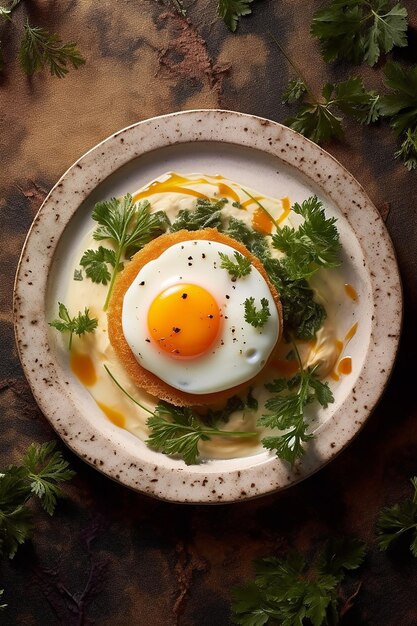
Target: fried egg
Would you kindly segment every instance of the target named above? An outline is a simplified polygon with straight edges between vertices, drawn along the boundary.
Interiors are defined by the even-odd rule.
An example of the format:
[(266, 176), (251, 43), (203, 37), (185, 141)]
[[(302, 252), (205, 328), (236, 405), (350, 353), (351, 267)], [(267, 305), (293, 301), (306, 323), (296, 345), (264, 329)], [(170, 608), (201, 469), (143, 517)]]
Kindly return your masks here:
[[(157, 258), (145, 264), (137, 274), (124, 296), (122, 312), (122, 326), (125, 339), (137, 361), (141, 366), (175, 389), (195, 395), (219, 392), (247, 382), (262, 370), (275, 346), (280, 334), (280, 319), (274, 300), (266, 280), (253, 265), (248, 275), (237, 279), (221, 266), (220, 252), (234, 260), (235, 249), (217, 241), (191, 239), (172, 245)], [(262, 327), (256, 328), (245, 320), (245, 300), (252, 297), (258, 309), (262, 299), (267, 299), (270, 316)]]

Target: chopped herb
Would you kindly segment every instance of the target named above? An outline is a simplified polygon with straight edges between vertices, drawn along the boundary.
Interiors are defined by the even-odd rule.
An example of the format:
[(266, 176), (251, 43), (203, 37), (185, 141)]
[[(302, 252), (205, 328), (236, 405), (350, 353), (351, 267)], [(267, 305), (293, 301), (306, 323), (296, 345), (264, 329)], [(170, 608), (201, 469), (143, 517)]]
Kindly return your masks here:
[(235, 251), (234, 256), (236, 261), (233, 261), (227, 254), (220, 252), (218, 253), (222, 261), (220, 267), (226, 270), (232, 277), (236, 278), (241, 278), (246, 276), (250, 274), (252, 268), (251, 264), (250, 259)]
[(407, 47), (408, 12), (399, 2), (393, 6), (391, 0), (332, 0), (329, 4), (315, 13), (311, 28), (311, 34), (319, 39), (323, 56), (326, 61), (345, 59), (357, 64), (364, 61), (371, 66), (375, 65), (379, 59), (381, 53), (388, 53), (395, 47)]
[(270, 254), (267, 241), (265, 236), (248, 227), (244, 222), (233, 217), (231, 217), (227, 227), (224, 231), (225, 234), (242, 243), (248, 250), (262, 261), (270, 256)]
[(221, 212), (228, 200), (225, 198), (218, 200), (207, 200), (198, 198), (195, 209), (193, 210), (184, 209), (179, 211), (177, 217), (171, 226), (171, 232), (175, 232), (183, 229), (191, 231), (195, 231), (207, 228), (213, 228), (222, 229)]
[(74, 271), (73, 280), (76, 281), (83, 281), (83, 275), (82, 270), (75, 269)]
[(265, 298), (261, 298), (260, 303), (262, 308), (257, 309), (255, 305), (255, 301), (254, 297), (250, 297), (245, 300), (244, 305), (245, 310), (244, 317), (246, 322), (257, 328), (263, 327), (266, 323), (271, 314), (269, 308), (268, 300)]
[(89, 317), (89, 310), (86, 306), (84, 313), (78, 312), (78, 315), (72, 318), (70, 316), (68, 310), (64, 304), (58, 302), (59, 308), (58, 315), (60, 319), (56, 319), (49, 323), (50, 326), (55, 328), (60, 332), (70, 332), (69, 343), (69, 348), (71, 351), (73, 334), (80, 336), (86, 333), (90, 333), (96, 330), (98, 323), (98, 319)]
[(412, 497), (407, 499), (400, 503), (383, 509), (380, 514), (378, 519), (376, 531), (378, 544), (381, 550), (384, 551), (391, 547), (399, 538), (406, 536), (411, 540), (410, 547), (413, 556), (417, 558), (417, 477), (414, 477), (410, 480), (414, 490)]

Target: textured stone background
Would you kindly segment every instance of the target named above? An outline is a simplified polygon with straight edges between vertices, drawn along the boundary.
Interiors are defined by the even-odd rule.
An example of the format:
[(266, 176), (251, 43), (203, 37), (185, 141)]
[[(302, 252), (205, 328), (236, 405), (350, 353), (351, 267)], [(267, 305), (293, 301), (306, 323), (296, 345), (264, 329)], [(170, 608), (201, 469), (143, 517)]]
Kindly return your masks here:
[[(11, 563), (0, 564), (0, 587), (6, 587), (8, 609), (0, 617), (2, 625), (142, 625), (225, 626), (229, 624), (229, 589), (252, 575), (252, 558), (272, 554), (283, 555), (290, 548), (312, 551), (330, 534), (353, 533), (370, 542), (370, 553), (360, 575), (361, 590), (343, 621), (350, 626), (416, 626), (417, 563), (403, 549), (390, 556), (379, 553), (374, 545), (374, 525), (379, 508), (409, 494), (408, 478), (417, 472), (417, 404), (415, 399), (417, 238), (417, 171), (411, 174), (392, 158), (396, 140), (387, 128), (366, 128), (347, 124), (346, 143), (327, 146), (329, 150), (357, 177), (385, 218), (397, 252), (404, 284), (405, 324), (399, 356), (388, 391), (360, 436), (342, 455), (314, 477), (280, 495), (266, 497), (253, 502), (215, 508), (170, 505), (137, 495), (104, 478), (64, 449), (77, 474), (52, 520), (38, 510), (36, 535)], [(313, 12), (321, 2), (300, 0), (262, 0), (254, 5), (254, 15), (242, 21), (237, 34), (231, 34), (215, 16), (215, 0), (195, 0), (189, 9), (189, 21), (173, 13), (170, 5), (152, 0), (60, 0), (25, 2), (31, 18), (79, 44), (88, 64), (61, 81), (42, 74), (28, 81), (13, 61), (18, 44), (18, 26), (23, 20), (23, 7), (16, 11), (15, 25), (0, 32), (8, 69), (0, 80), (0, 258), (2, 273), (0, 284), (0, 402), (0, 465), (18, 460), (30, 442), (54, 439), (54, 433), (37, 408), (21, 370), (14, 344), (11, 309), (13, 280), (21, 246), (32, 219), (52, 184), (78, 156), (114, 131), (136, 121), (175, 110), (200, 107), (226, 107), (283, 121), (289, 112), (279, 101), (289, 75), (287, 64), (267, 33), (272, 31), (317, 87), (325, 80), (346, 77), (350, 68), (325, 66), (308, 31)], [(411, 15), (410, 49), (395, 56), (417, 62), (417, 10), (414, 0), (403, 0)], [(368, 68), (360, 70), (369, 85), (380, 87), (380, 73)]]

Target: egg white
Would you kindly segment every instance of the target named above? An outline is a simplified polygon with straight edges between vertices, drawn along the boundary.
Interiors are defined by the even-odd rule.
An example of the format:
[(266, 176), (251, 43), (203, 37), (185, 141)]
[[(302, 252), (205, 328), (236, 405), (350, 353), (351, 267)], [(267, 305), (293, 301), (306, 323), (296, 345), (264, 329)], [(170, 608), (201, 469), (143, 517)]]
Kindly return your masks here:
[[(234, 248), (214, 241), (190, 240), (172, 246), (161, 254), (157, 259), (146, 264), (139, 272), (126, 293), (123, 301), (122, 320), (123, 331), (127, 342), (140, 365), (174, 388), (197, 395), (222, 391), (247, 382), (262, 370), (276, 343), (280, 332), (280, 323), (276, 306), (266, 281), (257, 269), (252, 266), (250, 274), (233, 282), (230, 273), (220, 267), (219, 251), (233, 258)], [(159, 348), (156, 342), (151, 341), (147, 321), (149, 308), (155, 298), (164, 290), (173, 285), (182, 283), (194, 284), (205, 288), (216, 300), (223, 315), (221, 331), (209, 351), (194, 358), (175, 359)], [(266, 298), (271, 314), (263, 328), (255, 328), (244, 320), (244, 301), (252, 296), (255, 300), (255, 306), (260, 307), (260, 299)]]

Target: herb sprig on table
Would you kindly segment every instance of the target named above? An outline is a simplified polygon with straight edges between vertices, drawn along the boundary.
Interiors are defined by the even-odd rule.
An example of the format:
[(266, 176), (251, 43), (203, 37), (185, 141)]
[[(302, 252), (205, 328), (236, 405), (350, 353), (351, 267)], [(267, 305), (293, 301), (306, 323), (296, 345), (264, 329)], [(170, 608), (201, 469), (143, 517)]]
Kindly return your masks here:
[[(51, 75), (61, 78), (65, 77), (71, 65), (75, 70), (85, 64), (85, 60), (78, 49), (76, 43), (72, 42), (64, 43), (57, 34), (51, 33), (43, 27), (31, 25), (28, 18), (25, 22), (19, 52), (19, 61), (22, 68), (26, 74), (30, 76), (37, 72), (41, 71), (48, 68)], [(12, 13), (23, 0), (13, 0), (7, 6), (0, 6), (0, 27), (2, 26), (1, 20), (9, 22), (12, 20)], [(4, 70), (4, 59), (0, 44), (0, 71)]]
[(75, 474), (63, 458), (60, 452), (55, 451), (55, 442), (40, 444), (31, 444), (19, 465), (9, 465), (0, 476), (0, 556), (13, 558), (20, 544), (22, 544), (30, 537), (33, 530), (33, 514), (27, 505), (30, 499), (34, 497), (38, 498), (41, 505), (49, 515), (53, 515), (57, 499), (61, 494), (59, 485), (71, 479)]
[(414, 491), (412, 497), (406, 499), (402, 502), (389, 507), (384, 508), (381, 512), (378, 519), (376, 530), (378, 544), (381, 550), (384, 551), (390, 548), (402, 537), (407, 537), (411, 540), (410, 547), (413, 556), (417, 558), (417, 477), (412, 477), (411, 482)]
[(316, 626), (324, 626), (338, 623), (340, 604), (339, 595), (340, 589), (347, 572), (357, 570), (363, 562), (366, 552), (366, 545), (357, 538), (345, 538), (329, 540), (322, 551), (313, 562), (308, 563), (304, 556), (298, 553), (292, 553), (285, 559), (267, 557), (255, 562), (255, 580), (237, 588), (232, 593), (232, 610), (234, 623), (244, 626), (261, 626), (271, 623), (278, 623), (284, 626), (302, 626), (310, 623)]

